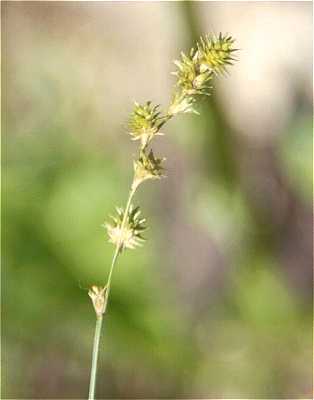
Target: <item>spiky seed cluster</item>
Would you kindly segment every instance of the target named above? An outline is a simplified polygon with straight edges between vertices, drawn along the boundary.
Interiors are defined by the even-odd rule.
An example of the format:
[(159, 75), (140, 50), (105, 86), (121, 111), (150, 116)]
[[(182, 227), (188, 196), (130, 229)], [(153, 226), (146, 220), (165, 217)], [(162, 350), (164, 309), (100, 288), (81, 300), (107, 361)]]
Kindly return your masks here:
[(212, 79), (212, 75), (210, 71), (200, 72), (199, 53), (193, 49), (192, 49), (188, 58), (182, 51), (181, 54), (181, 61), (177, 60), (174, 63), (179, 69), (171, 74), (178, 76), (177, 86), (182, 89), (182, 94), (189, 95), (206, 95), (211, 87), (207, 83)]
[(115, 217), (111, 216), (113, 224), (106, 223), (105, 226), (107, 230), (109, 237), (109, 242), (110, 242), (119, 247), (120, 251), (124, 250), (125, 248), (132, 249), (140, 245), (145, 239), (140, 235), (146, 228), (144, 225), (146, 221), (145, 218), (140, 217), (141, 212), (139, 207), (134, 208), (132, 204), (129, 208), (127, 216), (123, 227), (124, 215), (124, 210), (118, 207), (116, 208), (117, 214)]
[[(219, 36), (209, 36), (201, 37), (195, 48), (191, 50), (188, 56), (182, 52), (180, 60), (176, 60), (177, 71), (172, 73), (177, 76), (176, 90), (166, 114), (162, 115), (159, 109), (159, 105), (154, 105), (149, 101), (142, 105), (136, 102), (129, 120), (129, 133), (133, 140), (140, 140), (139, 157), (134, 162), (134, 177), (131, 189), (132, 197), (139, 185), (145, 180), (162, 178), (164, 170), (162, 166), (163, 158), (155, 158), (153, 151), (148, 149), (151, 140), (157, 135), (161, 135), (160, 130), (163, 125), (176, 114), (183, 113), (199, 113), (193, 108), (198, 96), (209, 95), (211, 88), (210, 84), (214, 76), (224, 72), (227, 66), (232, 64), (234, 60), (232, 54), (235, 50), (233, 46), (234, 41), (230, 36), (219, 34)], [(105, 225), (109, 235), (109, 241), (113, 243), (121, 250), (128, 248), (132, 249), (142, 242), (141, 232), (145, 229), (144, 225), (145, 219), (141, 219), (139, 208), (131, 206), (127, 212), (127, 217), (124, 218), (124, 209), (117, 208), (117, 217), (112, 217), (114, 223)]]
[(150, 179), (159, 179), (164, 176), (163, 173), (164, 169), (161, 164), (166, 158), (155, 158), (154, 154), (152, 150), (147, 154), (143, 151), (140, 152), (140, 155), (137, 161), (134, 161), (134, 176), (133, 187), (135, 188), (144, 181)]
[(144, 149), (154, 136), (158, 134), (160, 135), (159, 131), (160, 125), (160, 117), (159, 119), (160, 112), (158, 111), (159, 105), (153, 106), (149, 100), (145, 105), (141, 105), (135, 102), (135, 106), (130, 118), (129, 122), (129, 126), (130, 134), (133, 138), (133, 140), (140, 140), (142, 147)]
[(200, 62), (201, 66), (201, 71), (212, 71), (217, 74), (220, 73), (225, 72), (227, 65), (232, 65), (235, 60), (232, 56), (232, 53), (237, 50), (233, 48), (234, 41), (232, 37), (226, 35), (224, 36), (220, 33), (218, 37), (210, 37), (207, 35), (204, 40), (201, 36), (200, 43), (197, 44), (199, 55)]
[(179, 69), (172, 73), (177, 76), (177, 86), (181, 91), (175, 94), (169, 109), (169, 113), (173, 115), (180, 113), (191, 112), (195, 112), (193, 105), (195, 101), (195, 97), (199, 95), (209, 95), (212, 88), (209, 84), (215, 74), (225, 73), (226, 66), (231, 65), (235, 60), (232, 56), (233, 52), (237, 50), (233, 48), (234, 40), (230, 36), (219, 34), (219, 37), (211, 36), (206, 36), (205, 39), (201, 37), (196, 50), (193, 48), (188, 56), (181, 52), (181, 60), (176, 60), (175, 64)]

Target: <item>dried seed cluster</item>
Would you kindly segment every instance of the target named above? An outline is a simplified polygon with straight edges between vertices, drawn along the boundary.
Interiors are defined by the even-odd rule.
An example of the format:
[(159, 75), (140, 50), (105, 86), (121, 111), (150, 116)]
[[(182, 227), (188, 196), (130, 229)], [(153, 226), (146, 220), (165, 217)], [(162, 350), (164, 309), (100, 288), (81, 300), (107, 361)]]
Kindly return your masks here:
[(94, 285), (90, 289), (88, 293), (88, 294), (92, 301), (97, 317), (101, 317), (104, 314), (105, 310), (106, 300), (106, 296), (107, 286), (103, 287)]
[(131, 204), (126, 218), (124, 222), (124, 212), (123, 208), (117, 207), (116, 209), (117, 213), (116, 216), (110, 216), (113, 221), (113, 224), (106, 223), (105, 226), (107, 230), (109, 237), (109, 241), (118, 247), (121, 251), (126, 248), (133, 249), (137, 246), (141, 244), (145, 239), (140, 234), (146, 229), (145, 225), (146, 219), (140, 217), (141, 212), (139, 207), (134, 208)]
[(136, 188), (139, 184), (148, 179), (159, 179), (164, 176), (163, 173), (164, 169), (161, 165), (165, 158), (155, 158), (152, 150), (147, 155), (144, 151), (140, 151), (140, 154), (138, 160), (134, 161), (134, 174), (133, 187)]

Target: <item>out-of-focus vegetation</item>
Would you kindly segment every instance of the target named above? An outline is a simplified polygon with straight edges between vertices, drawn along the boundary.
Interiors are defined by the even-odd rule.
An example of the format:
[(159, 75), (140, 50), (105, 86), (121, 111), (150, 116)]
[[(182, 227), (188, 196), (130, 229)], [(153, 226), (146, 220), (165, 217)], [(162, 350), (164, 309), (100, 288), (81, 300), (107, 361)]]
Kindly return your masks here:
[[(2, 340), (3, 362), (3, 398), (85, 398), (87, 392), (94, 322), (94, 313), (85, 289), (92, 284), (103, 283), (108, 272), (113, 250), (101, 225), (116, 204), (124, 202), (132, 174), (131, 155), (134, 148), (125, 132), (124, 125), (133, 100), (146, 100), (154, 93), (154, 101), (167, 103), (171, 88), (171, 61), (200, 34), (209, 30), (228, 31), (238, 39), (240, 61), (210, 100), (202, 104), (201, 116), (187, 116), (170, 123), (166, 130), (167, 138), (159, 138), (158, 145), (167, 158), (168, 178), (139, 192), (138, 200), (150, 222), (144, 247), (121, 257), (114, 275), (109, 308), (102, 340), (98, 384), (98, 398), (310, 398), (312, 390), (312, 238), (312, 131), (311, 64), (307, 45), (311, 43), (311, 5), (292, 3), (139, 3), (6, 3), (2, 6), (4, 30), (3, 91), (3, 323)], [(277, 30), (284, 31), (294, 57), (289, 57), (270, 36)], [(263, 61), (266, 40), (269, 60), (257, 63), (256, 54)], [(302, 62), (294, 60), (295, 44)], [(285, 74), (285, 85), (274, 79)], [(257, 117), (255, 101), (260, 105)]]

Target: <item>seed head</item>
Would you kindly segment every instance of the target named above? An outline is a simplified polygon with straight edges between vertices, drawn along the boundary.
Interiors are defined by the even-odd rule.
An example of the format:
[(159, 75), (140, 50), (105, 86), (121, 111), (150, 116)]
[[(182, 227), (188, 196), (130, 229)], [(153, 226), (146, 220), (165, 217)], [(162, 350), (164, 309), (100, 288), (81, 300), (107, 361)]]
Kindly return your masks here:
[(148, 155), (143, 151), (140, 152), (139, 160), (134, 161), (134, 176), (133, 187), (135, 188), (141, 183), (146, 180), (151, 179), (159, 179), (164, 176), (163, 173), (164, 169), (161, 164), (166, 158), (155, 158), (152, 150), (151, 149)]
[(233, 47), (234, 39), (230, 36), (224, 35), (224, 36), (220, 33), (218, 37), (214, 36), (211, 37), (207, 35), (204, 40), (201, 36), (200, 43), (197, 43), (199, 63), (200, 63), (200, 72), (213, 72), (217, 74), (225, 72), (227, 65), (232, 65), (235, 60), (232, 56), (232, 53), (236, 51)]
[(145, 218), (140, 217), (141, 212), (139, 207), (134, 208), (132, 204), (129, 209), (127, 218), (123, 227), (122, 226), (123, 221), (124, 217), (124, 210), (118, 207), (116, 208), (117, 216), (111, 217), (114, 223), (110, 224), (109, 223), (105, 224), (109, 237), (109, 242), (110, 242), (119, 247), (120, 251), (124, 250), (126, 248), (133, 249), (141, 244), (145, 239), (140, 234), (147, 228), (143, 225), (146, 221)]
[(183, 94), (188, 95), (199, 95), (208, 94), (211, 87), (207, 85), (212, 78), (212, 72), (207, 70), (203, 72), (200, 72), (199, 51), (192, 49), (189, 56), (187, 56), (181, 51), (181, 61), (177, 60), (174, 62), (178, 69), (177, 71), (172, 73), (178, 77), (177, 86), (181, 89)]
[(145, 105), (141, 105), (135, 102), (135, 106), (130, 118), (129, 123), (129, 134), (133, 137), (132, 140), (140, 140), (141, 142), (142, 148), (145, 148), (152, 138), (156, 135), (162, 135), (159, 133), (160, 123), (160, 117), (159, 119), (160, 112), (158, 111), (159, 105), (152, 106), (149, 100)]

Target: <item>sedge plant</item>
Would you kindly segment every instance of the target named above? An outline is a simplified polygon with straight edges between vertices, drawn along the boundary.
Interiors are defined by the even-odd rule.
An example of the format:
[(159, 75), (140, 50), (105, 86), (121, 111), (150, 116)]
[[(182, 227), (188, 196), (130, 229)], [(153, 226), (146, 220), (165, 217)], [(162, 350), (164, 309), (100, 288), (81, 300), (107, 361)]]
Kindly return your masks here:
[(140, 208), (133, 205), (134, 194), (146, 180), (156, 180), (164, 177), (163, 157), (156, 157), (150, 145), (157, 135), (163, 135), (161, 130), (168, 121), (178, 115), (188, 113), (198, 113), (194, 106), (200, 98), (211, 94), (213, 78), (217, 75), (222, 75), (226, 72), (226, 68), (235, 61), (234, 52), (238, 49), (234, 49), (234, 40), (230, 35), (208, 35), (200, 39), (187, 55), (181, 51), (181, 59), (173, 62), (178, 69), (173, 73), (177, 80), (171, 102), (165, 112), (160, 109), (160, 105), (154, 105), (150, 100), (143, 104), (134, 103), (134, 108), (129, 118), (128, 131), (131, 139), (138, 142), (138, 156), (133, 162), (134, 173), (127, 200), (124, 208), (116, 207), (116, 214), (111, 217), (111, 221), (104, 224), (110, 241), (114, 246), (114, 252), (106, 283), (102, 286), (92, 286), (88, 293), (92, 301), (96, 315), (96, 323), (93, 347), (89, 394), (89, 400), (95, 399), (95, 392), (98, 356), (100, 339), (103, 319), (107, 309), (114, 269), (121, 254), (128, 250), (132, 250), (144, 243), (143, 232), (146, 228), (146, 219), (142, 217)]

